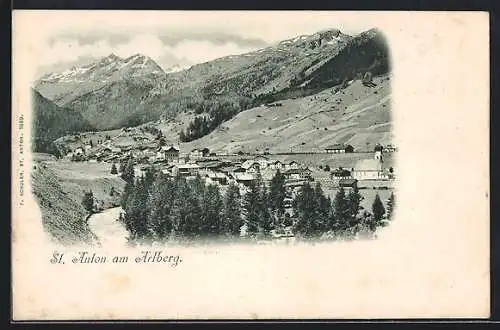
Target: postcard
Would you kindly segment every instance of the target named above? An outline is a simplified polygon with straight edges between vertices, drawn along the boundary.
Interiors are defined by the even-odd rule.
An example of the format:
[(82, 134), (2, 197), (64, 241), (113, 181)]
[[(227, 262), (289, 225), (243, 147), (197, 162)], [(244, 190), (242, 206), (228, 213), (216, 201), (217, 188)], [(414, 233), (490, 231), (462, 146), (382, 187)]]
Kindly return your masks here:
[(117, 320), (471, 318), (489, 318), (489, 16), (485, 12), (282, 11), (13, 11), (12, 194), (13, 320)]

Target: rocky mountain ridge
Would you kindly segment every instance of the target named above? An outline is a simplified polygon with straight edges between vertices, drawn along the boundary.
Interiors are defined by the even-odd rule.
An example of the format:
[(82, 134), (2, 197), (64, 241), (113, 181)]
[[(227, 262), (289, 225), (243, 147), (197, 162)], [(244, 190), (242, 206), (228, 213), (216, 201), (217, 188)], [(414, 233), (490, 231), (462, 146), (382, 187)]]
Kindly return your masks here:
[(228, 56), (196, 65), (184, 70), (177, 68), (164, 72), (158, 64), (146, 56), (138, 54), (124, 59), (112, 54), (93, 63), (58, 73), (47, 74), (36, 81), (35, 88), (41, 95), (59, 105), (71, 109), (80, 114), (95, 130), (107, 130), (140, 125), (151, 121), (176, 119), (181, 113), (185, 126), (187, 122), (183, 119), (204, 115), (212, 117), (220, 112), (229, 113), (229, 118), (241, 111), (277, 100), (295, 99), (318, 93), (325, 89), (343, 85), (347, 82), (369, 73), (374, 76), (390, 73), (389, 51), (383, 34), (374, 28), (355, 36), (346, 35), (337, 29), (329, 29), (310, 35), (297, 36), (246, 54)]

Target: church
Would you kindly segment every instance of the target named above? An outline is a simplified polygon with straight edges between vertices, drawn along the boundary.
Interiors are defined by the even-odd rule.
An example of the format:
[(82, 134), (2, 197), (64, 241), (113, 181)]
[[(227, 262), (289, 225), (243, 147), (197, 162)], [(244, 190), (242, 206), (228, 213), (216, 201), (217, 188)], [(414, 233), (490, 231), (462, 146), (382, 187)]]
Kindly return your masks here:
[(353, 178), (359, 181), (366, 180), (387, 180), (388, 177), (384, 170), (383, 163), (384, 163), (383, 156), (383, 148), (381, 145), (377, 144), (374, 149), (374, 159), (364, 159), (357, 162), (355, 168), (352, 169), (352, 174)]

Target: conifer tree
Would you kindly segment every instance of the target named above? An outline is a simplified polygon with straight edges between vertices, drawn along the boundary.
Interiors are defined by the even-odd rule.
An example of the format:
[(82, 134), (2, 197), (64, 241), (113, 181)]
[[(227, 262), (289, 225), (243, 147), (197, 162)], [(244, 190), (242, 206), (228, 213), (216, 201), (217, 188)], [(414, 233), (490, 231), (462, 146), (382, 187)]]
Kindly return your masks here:
[(126, 170), (125, 169), (126, 163), (122, 161), (121, 163), (120, 161), (119, 172), (122, 173)]
[[(172, 229), (171, 236), (174, 236), (180, 238), (188, 236), (193, 230), (193, 224), (188, 222), (188, 213), (190, 198), (189, 189), (184, 178), (183, 178), (178, 175), (174, 180), (174, 187), (175, 195), (173, 199), (168, 221), (172, 224)], [(198, 209), (199, 205), (193, 205)]]
[(358, 215), (360, 208), (361, 201), (365, 198), (359, 193), (359, 189), (356, 185), (349, 193), (347, 196), (347, 200), (349, 213), (349, 227), (353, 228), (357, 226), (359, 222)]
[(269, 199), (270, 210), (274, 213), (277, 218), (282, 217), (285, 211), (284, 200), (286, 195), (285, 186), (285, 176), (281, 173), (279, 168), (276, 173), (272, 179), (270, 184)]
[(373, 219), (376, 227), (380, 226), (382, 224), (382, 220), (385, 213), (385, 209), (383, 204), (377, 192), (373, 203), (372, 206)]
[[(199, 197), (196, 192), (186, 185), (186, 188), (183, 190), (184, 194), (179, 196), (184, 201), (181, 205), (184, 207), (183, 212), (183, 223), (182, 232), (186, 237), (190, 239), (194, 239), (206, 233), (202, 231), (203, 225), (203, 213), (202, 204)], [(213, 213), (217, 213), (219, 211), (212, 211)], [(214, 208), (216, 204), (214, 201)]]
[(324, 232), (328, 230), (328, 224), (330, 216), (331, 203), (330, 199), (326, 197), (319, 182), (317, 182), (314, 191), (315, 210), (316, 210), (314, 218), (313, 229), (316, 236), (320, 236)]
[(142, 239), (149, 238), (150, 234), (147, 221), (147, 216), (148, 192), (145, 185), (144, 178), (140, 178), (135, 185), (135, 188), (132, 195), (127, 203), (127, 207), (125, 216), (126, 222), (132, 230), (131, 231), (136, 239)]
[(128, 202), (129, 197), (134, 193), (135, 187), (134, 182), (126, 182), (123, 193), (121, 197), (120, 204), (122, 207), (122, 208), (126, 209)]
[(306, 238), (310, 238), (314, 236), (315, 232), (315, 227), (314, 223), (316, 220), (315, 200), (314, 191), (308, 182), (307, 182), (302, 186), (300, 191), (296, 197), (293, 204), (294, 208), (294, 212), (297, 216), (297, 221), (294, 227), (294, 232)]
[(349, 228), (349, 216), (350, 212), (348, 202), (346, 197), (345, 190), (341, 187), (335, 196), (333, 203), (333, 210), (330, 225), (330, 229), (332, 229), (336, 232), (343, 232)]
[(111, 169), (110, 173), (113, 174), (117, 174), (118, 172), (116, 165), (113, 163)]
[(395, 197), (393, 192), (391, 192), (391, 194), (387, 203), (387, 218), (390, 220), (392, 220), (393, 212), (394, 212), (395, 202)]
[(273, 227), (273, 218), (269, 206), (270, 202), (268, 197), (267, 188), (262, 182), (261, 184), (258, 207), (259, 219), (259, 225), (260, 229), (266, 233), (270, 231)]
[(125, 165), (121, 176), (124, 181), (129, 182), (133, 182), (135, 176), (133, 163), (132, 159), (129, 159)]
[(224, 206), (223, 227), (222, 229), (223, 233), (234, 236), (239, 236), (241, 226), (243, 225), (243, 220), (241, 216), (241, 204), (239, 188), (235, 184), (231, 183), (228, 187), (225, 194), (224, 201)]
[(169, 215), (174, 196), (174, 192), (172, 188), (172, 181), (162, 175), (159, 175), (153, 184), (150, 198), (148, 202), (149, 217), (152, 231), (156, 239), (161, 240), (165, 239), (170, 233), (172, 229), (172, 224)]
[(247, 230), (249, 234), (256, 234), (259, 229), (259, 214), (260, 190), (258, 186), (255, 182), (251, 182), (249, 187), (249, 191), (245, 194), (244, 203), (245, 219), (245, 223), (248, 227)]
[(214, 235), (218, 234), (222, 229), (221, 221), (223, 209), (224, 204), (223, 203), (218, 186), (211, 184), (207, 186), (206, 191), (204, 195), (203, 202), (202, 230), (203, 234)]
[(82, 200), (82, 204), (87, 212), (92, 213), (93, 211), (94, 202), (94, 198), (92, 190), (88, 191), (90, 192), (85, 192)]

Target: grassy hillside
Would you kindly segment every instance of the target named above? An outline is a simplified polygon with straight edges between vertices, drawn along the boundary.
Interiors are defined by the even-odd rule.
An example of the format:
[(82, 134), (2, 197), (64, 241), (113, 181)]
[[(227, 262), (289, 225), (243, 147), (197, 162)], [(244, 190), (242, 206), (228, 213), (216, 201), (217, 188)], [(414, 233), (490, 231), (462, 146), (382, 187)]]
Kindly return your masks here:
[[(124, 181), (115, 175), (109, 174), (109, 165), (96, 163), (72, 163), (63, 161), (47, 160), (37, 160), (32, 175), (32, 190), (41, 210), (44, 228), (56, 242), (64, 244), (78, 243), (82, 242), (91, 243), (94, 237), (85, 221), (87, 214), (81, 203), (84, 192), (91, 189), (98, 201), (102, 201), (103, 208), (115, 205), (119, 202), (119, 195), (124, 186)], [(109, 193), (112, 187), (119, 193), (112, 196)]]
[[(354, 81), (346, 88), (337, 92), (333, 89), (327, 89), (317, 94), (301, 98), (280, 101), (281, 105), (276, 107), (262, 106), (241, 112), (237, 116), (221, 125), (217, 130), (202, 138), (185, 144), (181, 144), (181, 148), (187, 150), (205, 146), (215, 151), (222, 152), (237, 152), (241, 150), (245, 152), (265, 151), (274, 152), (286, 152), (323, 151), (326, 146), (336, 143), (345, 143), (353, 145), (356, 150), (372, 151), (376, 143), (386, 144), (391, 143), (392, 136), (391, 129), (391, 85), (390, 76), (380, 76), (373, 79), (375, 87), (366, 87), (359, 81)], [(168, 124), (162, 129), (169, 131)]]
[(33, 151), (38, 152), (48, 152), (50, 153), (54, 151), (52, 144), (53, 141), (60, 137), (71, 133), (91, 130), (92, 126), (82, 117), (80, 113), (72, 109), (65, 108), (61, 108), (42, 96), (36, 91), (32, 89), (32, 106), (34, 118), (32, 123), (33, 127)]
[[(222, 124), (213, 132), (199, 139), (186, 143), (180, 143), (181, 152), (189, 152), (192, 148), (207, 147), (215, 152), (232, 153), (240, 151), (253, 153), (266, 151), (274, 153), (285, 152), (312, 152), (323, 151), (326, 146), (336, 143), (345, 143), (353, 145), (356, 151), (372, 151), (376, 143), (392, 144), (391, 101), (391, 81), (390, 74), (374, 78), (375, 87), (364, 86), (358, 79), (344, 89), (337, 92), (335, 87), (310, 96), (279, 101), (282, 106), (261, 106), (244, 111)], [(180, 112), (175, 118), (152, 122), (132, 128), (130, 131), (116, 130), (84, 133), (78, 138), (68, 136), (58, 139), (57, 143), (73, 148), (84, 142), (102, 140), (108, 135), (115, 144), (121, 146), (141, 144), (134, 141), (135, 137), (141, 136), (151, 141), (155, 138), (142, 127), (151, 126), (161, 129), (168, 143), (177, 143), (179, 139), (179, 132), (185, 129), (196, 115), (194, 111)]]

